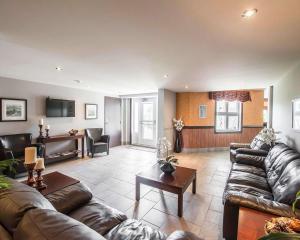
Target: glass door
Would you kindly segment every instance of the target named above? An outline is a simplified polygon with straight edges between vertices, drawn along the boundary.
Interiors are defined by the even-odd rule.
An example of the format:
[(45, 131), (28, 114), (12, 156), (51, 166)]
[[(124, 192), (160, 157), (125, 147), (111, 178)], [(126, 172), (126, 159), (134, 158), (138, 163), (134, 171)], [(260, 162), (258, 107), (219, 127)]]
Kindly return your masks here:
[(156, 123), (156, 112), (157, 98), (137, 98), (132, 100), (132, 104), (133, 112), (132, 110), (133, 115), (132, 120), (133, 129), (132, 136), (132, 144), (145, 146), (156, 147), (156, 134), (157, 130)]

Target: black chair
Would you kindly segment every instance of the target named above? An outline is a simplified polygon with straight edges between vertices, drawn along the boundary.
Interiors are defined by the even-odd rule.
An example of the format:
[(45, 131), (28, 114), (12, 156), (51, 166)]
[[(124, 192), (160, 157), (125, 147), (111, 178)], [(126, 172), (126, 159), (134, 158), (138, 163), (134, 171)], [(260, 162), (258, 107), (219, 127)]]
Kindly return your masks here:
[(23, 133), (21, 134), (6, 135), (0, 136), (0, 162), (1, 160), (10, 159), (18, 159), (19, 161), (17, 165), (15, 166), (16, 172), (16, 174), (15, 174), (11, 172), (5, 172), (3, 173), (11, 177), (15, 178), (16, 176), (26, 172), (26, 170), (24, 166), (25, 150), (26, 147), (33, 147), (31, 146), (37, 147), (37, 155), (41, 157), (43, 156), (44, 146), (42, 143), (32, 144), (32, 134), (28, 133)]
[(89, 156), (90, 152), (92, 154), (92, 158), (93, 158), (95, 153), (99, 153), (106, 152), (108, 156), (109, 154), (109, 146), (110, 136), (108, 135), (102, 135), (103, 129), (101, 128), (87, 128), (89, 129), (85, 129), (85, 132), (87, 144), (87, 155)]

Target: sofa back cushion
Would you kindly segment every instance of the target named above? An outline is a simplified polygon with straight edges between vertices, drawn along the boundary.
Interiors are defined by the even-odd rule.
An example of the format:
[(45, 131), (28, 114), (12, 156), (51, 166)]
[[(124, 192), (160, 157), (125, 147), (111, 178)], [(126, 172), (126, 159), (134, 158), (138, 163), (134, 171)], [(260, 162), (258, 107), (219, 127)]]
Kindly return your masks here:
[(12, 183), (11, 188), (0, 192), (0, 224), (3, 225), (10, 234), (12, 234), (23, 217), (26, 212), (30, 209), (36, 208), (47, 209), (55, 210), (49, 201), (40, 194), (37, 190), (22, 183), (16, 182), (18, 181), (7, 179)]
[(288, 165), (286, 166), (277, 182), (275, 184), (272, 190), (273, 192), (274, 200), (285, 204), (292, 205), (293, 201), (295, 200), (296, 194), (300, 189), (300, 157), (297, 159), (295, 159), (288, 163)]
[(35, 239), (42, 240), (60, 240), (58, 239), (67, 240), (105, 240), (102, 236), (93, 230), (81, 223), (63, 214), (56, 211), (44, 209), (32, 209), (26, 213), (22, 220), (19, 224), (14, 235), (14, 240), (31, 240)]
[(255, 137), (251, 143), (250, 146), (251, 149), (258, 150), (263, 150), (268, 152), (270, 150), (271, 146), (267, 144), (263, 141), (257, 137)]
[(4, 227), (0, 224), (0, 239), (3, 240), (13, 240), (12, 235), (10, 235)]
[(20, 134), (8, 135), (0, 136), (0, 143), (1, 141), (0, 147), (2, 147), (7, 148), (12, 150), (15, 158), (21, 157), (24, 156), (24, 149), (27, 147), (31, 145), (32, 137), (33, 136), (29, 133), (23, 133), (25, 134)]
[(265, 167), (267, 175), (268, 182), (271, 188), (273, 188), (276, 183), (285, 169), (289, 163), (296, 159), (300, 159), (300, 154), (296, 151), (288, 147), (287, 145), (283, 144), (279, 144), (275, 146), (274, 146), (270, 152), (265, 160)]

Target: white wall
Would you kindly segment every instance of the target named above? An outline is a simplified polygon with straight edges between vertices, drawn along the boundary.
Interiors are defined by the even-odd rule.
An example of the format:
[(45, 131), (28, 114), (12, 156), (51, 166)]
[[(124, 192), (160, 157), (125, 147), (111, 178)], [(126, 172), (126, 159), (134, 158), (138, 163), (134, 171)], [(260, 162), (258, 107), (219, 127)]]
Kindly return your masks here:
[(273, 126), (276, 131), (280, 131), (283, 133), (280, 136), (282, 141), (286, 143), (290, 146), (300, 151), (300, 132), (295, 132), (292, 128), (292, 100), (300, 97), (300, 63), (292, 68), (283, 78), (274, 85), (274, 97), (273, 122)]
[(174, 142), (174, 130), (173, 126), (172, 119), (176, 117), (176, 93), (168, 90), (166, 89), (159, 89), (158, 94), (158, 137), (161, 137), (166, 136), (169, 141), (173, 144)]
[[(88, 91), (51, 85), (18, 80), (5, 78), (0, 77), (0, 97), (17, 98), (22, 98), (27, 99), (28, 119), (26, 122), (0, 122), (0, 135), (22, 133), (32, 133), (34, 138), (38, 136), (38, 121), (40, 118), (44, 118), (44, 122), (51, 125), (51, 129), (50, 133), (51, 135), (67, 133), (71, 128), (81, 130), (90, 127), (104, 127), (104, 94)], [(45, 100), (47, 96), (54, 98), (75, 100), (76, 108), (76, 118), (45, 118)], [(85, 120), (85, 103), (94, 103), (98, 104), (98, 120)]]

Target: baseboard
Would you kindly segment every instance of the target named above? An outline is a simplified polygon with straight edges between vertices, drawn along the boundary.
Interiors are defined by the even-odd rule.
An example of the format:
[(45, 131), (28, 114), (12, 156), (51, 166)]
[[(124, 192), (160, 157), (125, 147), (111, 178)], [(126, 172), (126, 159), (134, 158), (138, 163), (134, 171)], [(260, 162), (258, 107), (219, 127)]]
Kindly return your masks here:
[(212, 148), (184, 148), (183, 147), (182, 152), (188, 153), (203, 152), (208, 152), (223, 151), (228, 151), (229, 149), (229, 147), (214, 147)]

